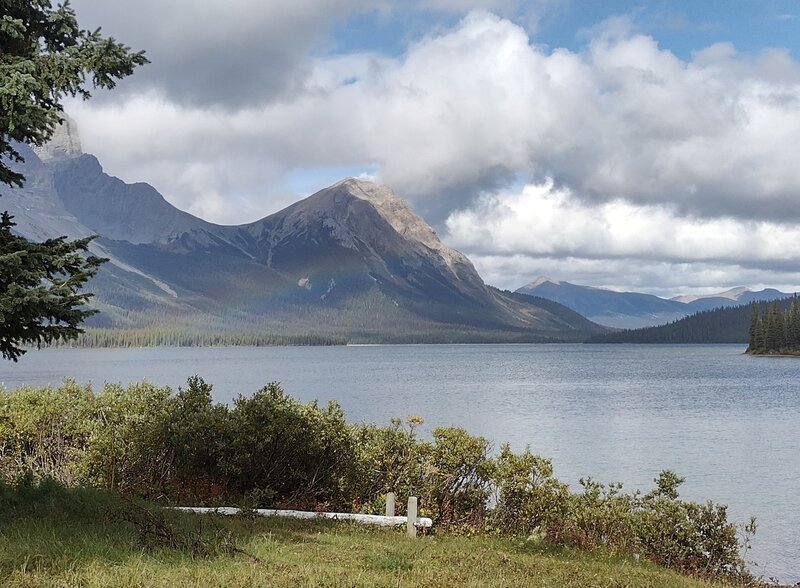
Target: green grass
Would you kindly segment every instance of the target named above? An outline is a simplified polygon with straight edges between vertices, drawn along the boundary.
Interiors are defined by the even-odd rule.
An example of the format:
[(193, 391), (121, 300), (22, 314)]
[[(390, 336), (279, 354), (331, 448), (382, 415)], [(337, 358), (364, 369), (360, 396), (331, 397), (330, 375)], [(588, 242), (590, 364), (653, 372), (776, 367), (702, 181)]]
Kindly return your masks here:
[(673, 587), (700, 588), (711, 584), (682, 576), (649, 564), (602, 554), (589, 554), (545, 547), (531, 541), (485, 537), (465, 537), (442, 534), (408, 539), (402, 532), (333, 522), (236, 517), (228, 518), (167, 512), (163, 516), (178, 536), (202, 540), (202, 555), (185, 548), (145, 547), (134, 524), (120, 520), (144, 511), (103, 492), (33, 487), (27, 491), (0, 487), (0, 587), (233, 587), (297, 586), (476, 587), (544, 586), (551, 587)]

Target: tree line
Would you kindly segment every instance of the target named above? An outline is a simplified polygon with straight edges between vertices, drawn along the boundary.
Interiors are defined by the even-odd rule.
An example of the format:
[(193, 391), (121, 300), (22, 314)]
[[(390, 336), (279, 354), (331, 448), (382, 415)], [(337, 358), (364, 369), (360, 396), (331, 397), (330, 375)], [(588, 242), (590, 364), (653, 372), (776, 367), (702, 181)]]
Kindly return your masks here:
[(255, 347), (278, 346), (302, 346), (311, 345), (316, 346), (345, 345), (347, 341), (345, 337), (314, 333), (283, 333), (271, 331), (251, 332), (210, 332), (166, 327), (162, 328), (118, 329), (87, 329), (74, 340), (53, 342), (50, 347), (103, 348), (124, 348), (165, 346), (178, 347), (251, 346)]
[(674, 344), (697, 343), (709, 344), (718, 343), (747, 343), (748, 306), (702, 311), (664, 325), (634, 329), (627, 329), (593, 337), (586, 342), (591, 343), (641, 343)]
[(762, 308), (755, 304), (751, 304), (749, 335), (749, 344), (747, 352), (751, 354), (789, 354), (800, 353), (800, 304), (796, 295), (790, 299), (787, 307), (782, 309), (777, 302), (768, 307)]

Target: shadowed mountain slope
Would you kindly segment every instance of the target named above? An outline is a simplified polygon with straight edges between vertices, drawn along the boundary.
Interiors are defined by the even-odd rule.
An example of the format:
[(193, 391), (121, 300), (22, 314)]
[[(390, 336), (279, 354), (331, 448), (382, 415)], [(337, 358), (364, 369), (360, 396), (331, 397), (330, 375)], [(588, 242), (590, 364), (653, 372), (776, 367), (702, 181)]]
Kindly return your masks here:
[(340, 337), (352, 341), (519, 341), (580, 340), (605, 330), (558, 303), (500, 291), (485, 284), (467, 257), (443, 244), (433, 230), (399, 197), (385, 186), (349, 178), (256, 222), (237, 226), (222, 226), (207, 222), (171, 206), (153, 187), (142, 183), (129, 184), (106, 174), (94, 156), (80, 153), (79, 142), (67, 132), (58, 137), (62, 143), (36, 153), (25, 149), (26, 163), (18, 168), (29, 178), (24, 189), (7, 192), (0, 204), (17, 217), (19, 233), (37, 239), (63, 235), (74, 237), (98, 234), (92, 252), (111, 258), (88, 287), (96, 294), (93, 303), (103, 312), (92, 319), (94, 326), (121, 328), (180, 328), (201, 331), (266, 331), (294, 335), (309, 334)]

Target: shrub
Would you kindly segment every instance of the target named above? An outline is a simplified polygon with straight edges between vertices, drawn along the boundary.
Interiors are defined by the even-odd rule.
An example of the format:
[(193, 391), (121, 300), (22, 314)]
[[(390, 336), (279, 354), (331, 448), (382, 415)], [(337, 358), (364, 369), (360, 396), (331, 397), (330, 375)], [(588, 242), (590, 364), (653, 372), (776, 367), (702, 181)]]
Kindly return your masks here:
[(338, 404), (331, 402), (323, 410), (314, 402), (303, 404), (286, 395), (277, 383), (272, 383), (250, 397), (238, 396), (230, 413), (231, 425), (235, 433), (230, 444), (226, 470), (233, 491), (242, 494), (258, 492), (277, 504), (290, 504), (304, 506), (314, 506), (322, 503), (337, 507), (348, 507), (352, 505), (352, 491), (356, 485), (356, 437), (352, 427), (348, 425)]
[(736, 526), (728, 521), (726, 507), (709, 502), (702, 504), (680, 501), (677, 489), (685, 480), (666, 470), (656, 478), (656, 489), (643, 497), (639, 510), (636, 528), (642, 551), (647, 558), (661, 565), (686, 572), (698, 572), (710, 575), (740, 575), (745, 573), (745, 567), (740, 555), (741, 546), (739, 542)]
[(90, 388), (68, 380), (59, 388), (50, 387), (39, 389), (24, 387), (12, 393), (0, 393), (0, 473), (8, 479), (13, 479), (28, 472), (33, 472), (40, 477), (49, 477), (65, 484), (74, 484), (83, 479), (85, 463), (83, 459), (91, 429), (90, 416), (95, 400)]
[[(426, 480), (426, 455), (429, 450), (429, 445), (418, 440), (415, 433), (415, 427), (420, 423), (420, 419), (408, 420), (408, 429), (404, 428), (400, 419), (392, 419), (389, 427), (380, 427), (369, 423), (356, 428), (356, 446), (358, 453), (356, 461), (358, 467), (357, 478), (358, 482), (356, 508), (382, 514), (384, 505), (383, 498), (388, 492), (394, 492), (397, 497), (397, 513), (403, 513), (409, 496), (417, 496), (424, 491)], [(423, 510), (428, 507), (422, 504)]]
[(520, 534), (527, 536), (544, 534), (549, 527), (554, 529), (559, 528), (567, 512), (569, 495), (568, 487), (553, 477), (552, 463), (548, 459), (532, 454), (528, 447), (522, 454), (513, 453), (508, 444), (503, 444), (496, 460), (494, 473), (495, 505), (490, 514), (490, 524), (496, 532)]
[[(620, 484), (603, 485), (587, 478), (576, 493), (554, 477), (551, 462), (528, 450), (516, 454), (505, 444), (494, 457), (488, 441), (458, 428), (435, 428), (429, 441), (415, 435), (422, 418), (410, 416), (406, 427), (397, 419), (387, 427), (348, 424), (339, 404), (302, 403), (286, 395), (279, 385), (273, 382), (249, 397), (239, 396), (232, 407), (212, 403), (212, 386), (195, 376), (177, 393), (145, 383), (128, 386), (106, 385), (98, 395), (68, 380), (61, 387), (0, 392), (0, 481), (19, 479), (19, 495), (58, 498), (50, 480), (69, 485), (81, 484), (169, 502), (244, 504), (251, 507), (296, 507), (309, 509), (381, 511), (385, 493), (396, 492), (401, 513), (408, 496), (419, 496), (421, 515), (433, 517), (437, 528), (522, 535), (557, 545), (643, 556), (659, 564), (688, 573), (748, 578), (735, 525), (729, 522), (724, 505), (681, 501), (677, 490), (684, 479), (669, 471), (660, 473), (654, 490), (646, 494), (623, 492)], [(157, 524), (145, 527), (163, 531)], [(755, 532), (753, 521), (746, 531)]]
[(635, 550), (637, 543), (636, 535), (632, 533), (633, 525), (632, 513), (634, 512), (638, 494), (626, 495), (621, 492), (622, 484), (605, 485), (588, 478), (579, 480), (583, 491), (570, 495), (561, 533), (564, 544), (586, 549), (604, 548), (623, 553), (627, 553)]
[(169, 478), (174, 458), (167, 445), (165, 428), (174, 414), (174, 400), (168, 387), (160, 388), (148, 383), (138, 383), (124, 388), (116, 384), (107, 384), (93, 402), (91, 411), (84, 416), (89, 433), (83, 458), (84, 483), (92, 486), (113, 489), (126, 493), (156, 496), (161, 494)]
[(429, 446), (425, 488), (421, 495), (423, 504), (428, 505), (437, 525), (442, 526), (465, 526), (478, 527), (483, 525), (489, 496), (492, 488), (493, 462), (489, 456), (489, 443), (484, 437), (472, 437), (462, 428), (438, 428), (433, 431), (433, 444)]
[(204, 504), (216, 502), (225, 497), (227, 482), (223, 474), (231, 456), (231, 446), (235, 439), (229, 410), (223, 405), (213, 405), (211, 393), (212, 387), (197, 376), (189, 377), (187, 389), (180, 389), (170, 406), (167, 417), (163, 423), (163, 452), (165, 456), (166, 465), (171, 466), (171, 486), (167, 490), (173, 500), (190, 500)]

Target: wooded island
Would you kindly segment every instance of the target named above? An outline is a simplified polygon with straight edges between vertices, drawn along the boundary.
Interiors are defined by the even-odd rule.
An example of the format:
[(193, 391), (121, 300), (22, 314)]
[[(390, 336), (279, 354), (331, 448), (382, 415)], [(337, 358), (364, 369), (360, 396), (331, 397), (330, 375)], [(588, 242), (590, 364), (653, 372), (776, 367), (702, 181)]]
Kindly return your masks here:
[(759, 355), (766, 354), (800, 355), (800, 306), (796, 294), (791, 300), (788, 308), (782, 311), (778, 304), (774, 303), (762, 310), (757, 304), (751, 305), (751, 318), (749, 332), (749, 345), (746, 353)]

